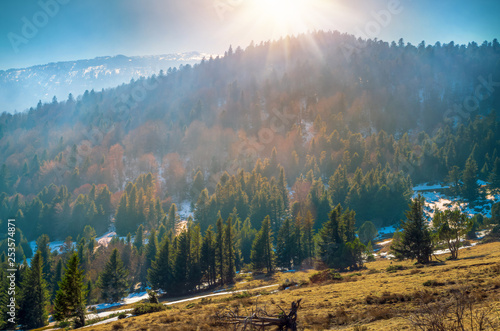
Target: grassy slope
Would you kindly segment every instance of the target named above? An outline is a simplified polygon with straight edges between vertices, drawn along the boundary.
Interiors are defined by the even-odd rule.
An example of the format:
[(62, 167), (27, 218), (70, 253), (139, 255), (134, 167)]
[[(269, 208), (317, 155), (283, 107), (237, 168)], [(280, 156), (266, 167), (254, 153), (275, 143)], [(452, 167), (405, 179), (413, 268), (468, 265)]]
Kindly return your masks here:
[[(214, 321), (212, 317), (216, 311), (227, 307), (238, 308), (241, 314), (247, 315), (257, 303), (260, 307), (267, 306), (269, 312), (278, 313), (277, 304), (287, 310), (292, 301), (303, 297), (303, 303), (299, 312), (300, 329), (307, 330), (339, 329), (352, 331), (356, 325), (366, 326), (366, 330), (398, 330), (411, 329), (408, 321), (404, 317), (416, 309), (415, 296), (426, 289), (428, 298), (441, 299), (450, 295), (454, 288), (466, 286), (482, 300), (478, 307), (494, 307), (490, 317), (498, 321), (500, 313), (500, 243), (491, 243), (461, 250), (458, 261), (446, 261), (442, 264), (417, 268), (411, 261), (395, 262), (380, 260), (366, 264), (367, 269), (355, 274), (349, 273), (343, 274), (344, 281), (299, 286), (286, 290), (272, 293), (272, 289), (261, 294), (255, 293), (245, 298), (238, 298), (234, 296), (218, 297), (208, 300), (177, 304), (167, 311), (139, 316), (103, 325), (88, 328), (88, 330), (191, 330), (224, 329)], [(248, 288), (277, 283), (281, 283), (286, 279), (306, 282), (315, 271), (277, 274), (271, 278), (252, 280), (236, 284), (237, 289)], [(402, 265), (405, 269), (390, 273), (386, 269), (391, 265)], [(422, 285), (427, 281), (438, 281), (440, 286), (431, 287)], [(438, 258), (444, 261), (446, 255), (442, 255)]]

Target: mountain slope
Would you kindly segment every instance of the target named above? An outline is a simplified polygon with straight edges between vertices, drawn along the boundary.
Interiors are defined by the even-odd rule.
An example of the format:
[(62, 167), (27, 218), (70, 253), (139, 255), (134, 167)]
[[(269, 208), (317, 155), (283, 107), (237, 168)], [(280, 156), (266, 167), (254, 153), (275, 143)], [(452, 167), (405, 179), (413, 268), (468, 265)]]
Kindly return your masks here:
[(22, 111), (37, 104), (39, 100), (43, 102), (50, 102), (55, 95), (60, 100), (66, 99), (71, 92), (75, 97), (85, 91), (93, 89), (98, 91), (104, 88), (114, 87), (142, 76), (146, 77), (159, 73), (161, 69), (165, 71), (171, 67), (179, 67), (180, 65), (193, 64), (200, 62), (202, 58), (209, 55), (197, 52), (182, 53), (153, 56), (143, 56), (129, 57), (121, 55), (116, 56), (100, 57), (93, 59), (52, 63), (19, 69), (0, 70), (0, 89), (1, 111), (13, 112), (14, 110)]

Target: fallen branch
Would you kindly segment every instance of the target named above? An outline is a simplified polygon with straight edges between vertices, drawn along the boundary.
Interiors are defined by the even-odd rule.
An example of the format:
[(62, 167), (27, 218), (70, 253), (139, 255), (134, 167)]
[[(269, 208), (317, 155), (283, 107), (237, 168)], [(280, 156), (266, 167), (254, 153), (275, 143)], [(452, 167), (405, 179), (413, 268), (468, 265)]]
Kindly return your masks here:
[(241, 329), (242, 330), (255, 330), (253, 329), (264, 330), (268, 327), (278, 327), (278, 330), (288, 330), (297, 331), (297, 311), (300, 306), (301, 298), (297, 301), (292, 302), (290, 312), (287, 314), (280, 308), (282, 312), (277, 316), (270, 316), (265, 310), (256, 308), (249, 316), (240, 316), (238, 312), (230, 309), (227, 309), (221, 312), (217, 312), (216, 319), (222, 324), (234, 326), (235, 330)]

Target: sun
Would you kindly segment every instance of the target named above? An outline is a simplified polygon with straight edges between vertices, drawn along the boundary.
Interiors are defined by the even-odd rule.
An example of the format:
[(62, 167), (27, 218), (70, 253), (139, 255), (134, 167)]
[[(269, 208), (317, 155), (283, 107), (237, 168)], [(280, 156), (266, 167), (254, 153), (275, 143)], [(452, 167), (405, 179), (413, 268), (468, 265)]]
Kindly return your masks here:
[(299, 33), (315, 29), (314, 18), (317, 15), (319, 0), (252, 0), (250, 3), (250, 9), (254, 17), (258, 19), (256, 23), (264, 26), (274, 37)]

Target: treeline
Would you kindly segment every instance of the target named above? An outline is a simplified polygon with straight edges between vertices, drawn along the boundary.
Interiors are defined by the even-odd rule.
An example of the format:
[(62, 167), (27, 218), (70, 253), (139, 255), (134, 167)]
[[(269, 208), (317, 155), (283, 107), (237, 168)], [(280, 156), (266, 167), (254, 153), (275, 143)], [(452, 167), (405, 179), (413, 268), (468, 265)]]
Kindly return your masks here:
[(115, 210), (111, 202), (112, 195), (106, 185), (91, 185), (81, 190), (89, 193), (76, 194), (76, 199), (64, 185), (58, 187), (54, 184), (44, 188), (30, 201), (18, 194), (10, 198), (4, 193), (0, 193), (0, 210), (1, 220), (6, 222), (9, 217), (16, 220), (17, 230), (30, 240), (35, 240), (42, 232), (53, 238), (63, 239), (69, 236), (75, 238), (81, 235), (85, 226), (90, 225), (101, 234), (108, 229), (110, 222), (110, 217), (114, 214)]

